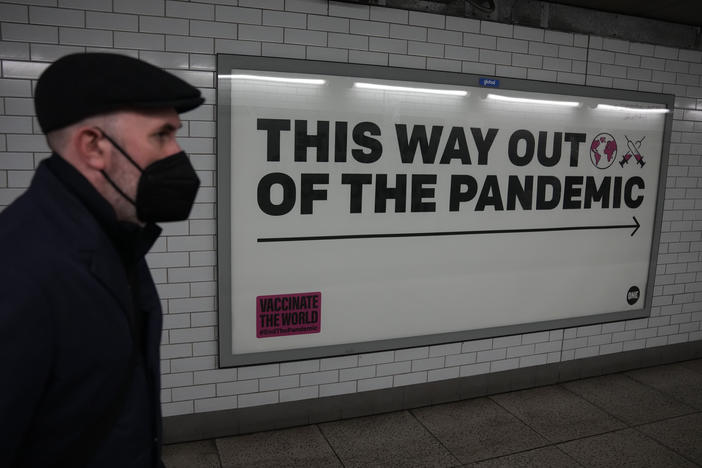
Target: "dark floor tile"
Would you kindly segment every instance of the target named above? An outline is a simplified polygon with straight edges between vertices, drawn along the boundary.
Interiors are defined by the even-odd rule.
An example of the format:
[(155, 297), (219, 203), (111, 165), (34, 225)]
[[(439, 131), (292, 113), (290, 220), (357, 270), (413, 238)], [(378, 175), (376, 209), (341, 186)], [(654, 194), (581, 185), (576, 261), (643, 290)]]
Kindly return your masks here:
[(573, 467), (578, 466), (577, 462), (556, 447), (545, 447), (537, 449), (480, 462), (469, 466), (477, 468), (556, 468)]
[(216, 443), (219, 450), (223, 468), (246, 467), (336, 467), (342, 466), (337, 458), (316, 426), (306, 426), (290, 429), (258, 433), (227, 438), (217, 439)]
[(674, 451), (690, 460), (702, 465), (702, 412), (697, 414), (689, 415), (645, 425), (637, 428), (640, 431), (660, 442)]
[(320, 424), (320, 428), (345, 467), (453, 467), (460, 464), (409, 412), (399, 412), (335, 422)]
[(652, 387), (682, 402), (699, 410), (702, 410), (702, 374), (688, 368), (680, 364), (673, 364), (626, 372), (627, 375), (644, 384)]
[(162, 460), (167, 468), (220, 468), (220, 459), (214, 439), (202, 441), (167, 445), (163, 446), (162, 453)]
[(558, 447), (580, 463), (588, 467), (628, 467), (643, 468), (647, 467), (658, 468), (672, 467), (679, 468), (696, 466), (655, 441), (633, 429), (626, 429), (619, 431), (600, 435), (560, 444)]
[(695, 412), (696, 410), (652, 388), (622, 374), (611, 375), (575, 381), (563, 384), (563, 386), (612, 415), (628, 424), (635, 425), (665, 419)]
[(625, 427), (623, 424), (583, 399), (559, 386), (549, 386), (491, 396), (490, 398), (506, 409), (544, 437), (553, 442), (560, 442), (610, 431)]
[(684, 367), (699, 373), (702, 374), (702, 359), (695, 359), (697, 360), (692, 360), (679, 363)]
[(488, 398), (480, 398), (418, 409), (413, 411), (418, 420), (457, 458), (463, 463), (466, 463), (522, 451), (546, 445), (547, 441), (508, 412)]

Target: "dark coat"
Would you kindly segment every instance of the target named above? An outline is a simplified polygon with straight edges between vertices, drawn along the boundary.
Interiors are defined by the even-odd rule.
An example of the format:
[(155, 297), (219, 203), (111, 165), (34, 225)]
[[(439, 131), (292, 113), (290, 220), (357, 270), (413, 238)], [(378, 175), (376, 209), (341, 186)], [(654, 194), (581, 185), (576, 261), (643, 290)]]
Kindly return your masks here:
[[(44, 160), (39, 166), (29, 189), (0, 214), (0, 367), (3, 377), (0, 387), (0, 467), (50, 467), (62, 462), (79, 443), (81, 452), (91, 454), (85, 467), (158, 467), (161, 430), (159, 352), (161, 325), (160, 305), (155, 287), (142, 254), (136, 264), (138, 292), (133, 299), (124, 263), (105, 229), (84, 202)], [(130, 322), (135, 302), (138, 306), (137, 316), (144, 316), (144, 344), (134, 367), (129, 365), (133, 341)], [(93, 450), (84, 443), (111, 406), (120, 410)], [(59, 161), (81, 179), (84, 189), (94, 190), (82, 176), (65, 162)], [(118, 393), (126, 394), (124, 405), (113, 405)], [(126, 381), (129, 390), (120, 392)]]

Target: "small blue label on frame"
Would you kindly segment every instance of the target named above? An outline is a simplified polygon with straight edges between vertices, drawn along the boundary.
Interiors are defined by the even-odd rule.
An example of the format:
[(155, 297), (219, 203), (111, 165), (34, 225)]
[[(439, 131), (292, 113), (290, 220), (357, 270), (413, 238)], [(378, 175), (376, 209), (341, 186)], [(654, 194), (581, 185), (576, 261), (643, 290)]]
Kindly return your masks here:
[(486, 87), (499, 88), (499, 79), (489, 78), (481, 78), (480, 77), (479, 82), (481, 86)]

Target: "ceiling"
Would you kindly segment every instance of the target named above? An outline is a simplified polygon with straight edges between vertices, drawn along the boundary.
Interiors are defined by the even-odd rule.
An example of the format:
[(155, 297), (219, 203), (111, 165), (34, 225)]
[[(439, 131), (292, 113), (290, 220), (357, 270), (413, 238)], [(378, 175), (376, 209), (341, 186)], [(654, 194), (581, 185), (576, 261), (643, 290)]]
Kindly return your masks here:
[(682, 24), (697, 26), (702, 26), (702, 0), (697, 0), (548, 0), (553, 3), (582, 7), (595, 10), (641, 17)]
[[(702, 0), (336, 0), (342, 2), (383, 6), (455, 16), (463, 16), (477, 19), (595, 35), (645, 43), (653, 43), (665, 46), (702, 50)], [(591, 10), (593, 14), (587, 14), (582, 9)]]

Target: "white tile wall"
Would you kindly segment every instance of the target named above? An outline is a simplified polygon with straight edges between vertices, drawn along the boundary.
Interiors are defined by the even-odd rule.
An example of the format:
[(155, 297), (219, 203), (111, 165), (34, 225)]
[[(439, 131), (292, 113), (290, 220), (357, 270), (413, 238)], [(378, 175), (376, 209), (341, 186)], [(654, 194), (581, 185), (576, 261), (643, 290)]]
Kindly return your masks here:
[[(33, 115), (32, 88), (37, 77), (50, 62), (67, 53), (114, 48), (170, 70), (200, 88), (209, 101), (200, 108), (183, 115), (184, 127), (179, 136), (204, 182), (189, 222), (166, 224), (163, 237), (147, 257), (165, 309), (162, 352), (163, 408), (165, 416), (246, 407), (416, 384), (702, 339), (702, 65), (702, 52), (571, 33), (387, 8), (322, 0), (37, 0), (18, 3), (0, 1), (0, 210), (27, 188), (37, 162), (49, 154)], [(230, 369), (217, 369), (215, 213), (215, 188), (214, 53), (235, 53), (455, 71), (677, 94), (653, 310), (650, 318), (418, 348)]]

